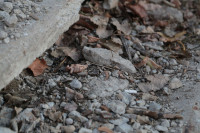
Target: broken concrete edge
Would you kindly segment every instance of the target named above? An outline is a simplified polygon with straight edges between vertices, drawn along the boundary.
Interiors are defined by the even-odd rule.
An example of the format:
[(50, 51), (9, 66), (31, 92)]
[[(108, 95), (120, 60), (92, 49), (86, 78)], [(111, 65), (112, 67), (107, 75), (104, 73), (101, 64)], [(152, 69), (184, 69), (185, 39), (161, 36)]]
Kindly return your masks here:
[(27, 67), (38, 57), (47, 49), (51, 47), (57, 40), (61, 34), (68, 30), (71, 25), (78, 21), (79, 17), (79, 11), (83, 0), (44, 0), (42, 4), (48, 7), (49, 8), (48, 13), (43, 16), (39, 18), (41, 19), (31, 25), (27, 26), (22, 30), (28, 34), (28, 36), (24, 36), (16, 40), (12, 40), (9, 44), (4, 44), (0, 45), (0, 90), (4, 87), (10, 82), (17, 76), (21, 73), (23, 69)]

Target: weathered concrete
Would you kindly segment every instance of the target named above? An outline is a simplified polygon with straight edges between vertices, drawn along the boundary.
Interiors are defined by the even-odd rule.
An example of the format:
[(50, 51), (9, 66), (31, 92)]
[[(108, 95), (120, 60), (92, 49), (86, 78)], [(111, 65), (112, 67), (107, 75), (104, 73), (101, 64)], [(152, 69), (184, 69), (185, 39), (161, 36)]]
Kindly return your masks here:
[(16, 40), (11, 40), (9, 44), (4, 44), (0, 45), (0, 90), (8, 84), (14, 77), (18, 75), (21, 71), (32, 63), (36, 57), (40, 56), (44, 51), (55, 43), (58, 38), (63, 32), (67, 31), (69, 27), (79, 19), (79, 17), (78, 13), (80, 9), (80, 6), (83, 0), (42, 0), (44, 1), (40, 4), (45, 7), (46, 7), (47, 11), (47, 13), (39, 16), (39, 20), (27, 26), (19, 31), (18, 32), (27, 34), (24, 36)]

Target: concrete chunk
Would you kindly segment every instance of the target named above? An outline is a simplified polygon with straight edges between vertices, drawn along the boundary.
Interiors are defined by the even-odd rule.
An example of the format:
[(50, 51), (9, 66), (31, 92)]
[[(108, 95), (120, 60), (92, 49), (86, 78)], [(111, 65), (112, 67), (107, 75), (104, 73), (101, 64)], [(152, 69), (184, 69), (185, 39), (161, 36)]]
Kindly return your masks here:
[(100, 65), (110, 66), (112, 67), (116, 66), (123, 70), (124, 71), (125, 71), (132, 74), (137, 72), (136, 71), (136, 70), (134, 66), (130, 61), (123, 58), (116, 53), (106, 49), (100, 48), (94, 48), (84, 47), (83, 52), (83, 54), (85, 58), (86, 59), (92, 62), (96, 63)]
[(52, 46), (63, 32), (67, 31), (70, 26), (76, 22), (79, 18), (79, 12), (81, 4), (83, 0), (44, 0), (41, 3), (41, 7), (43, 7), (47, 10), (46, 14), (39, 15), (39, 21), (34, 22), (30, 25), (24, 27), (17, 32), (27, 34), (16, 40), (10, 40), (9, 44), (1, 44), (0, 47), (0, 91), (4, 87), (16, 76), (25, 68), (29, 66), (35, 59), (35, 58), (39, 56), (48, 48)]

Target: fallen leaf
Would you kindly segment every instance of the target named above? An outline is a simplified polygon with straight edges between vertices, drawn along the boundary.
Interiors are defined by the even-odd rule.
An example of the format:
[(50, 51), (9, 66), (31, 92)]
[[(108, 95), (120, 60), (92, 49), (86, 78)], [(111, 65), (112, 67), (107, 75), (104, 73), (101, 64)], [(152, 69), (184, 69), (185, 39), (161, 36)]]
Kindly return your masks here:
[(22, 108), (14, 107), (14, 109), (17, 116), (23, 109)]
[(83, 99), (85, 97), (80, 93), (67, 87), (65, 88), (66, 90), (66, 97), (70, 98), (73, 97), (80, 99)]
[(118, 53), (122, 53), (122, 48), (121, 47), (122, 45), (118, 43), (116, 43), (111, 40), (101, 40), (99, 43), (104, 47), (108, 49)]
[(86, 68), (87, 70), (88, 65), (72, 64), (70, 65), (72, 66), (67, 66), (66, 69), (68, 72), (69, 70), (71, 74), (74, 73), (78, 73), (83, 72)]
[(99, 26), (107, 26), (109, 20), (110, 19), (105, 16), (95, 15), (89, 19), (95, 24)]
[(87, 39), (88, 43), (93, 43), (98, 42), (100, 38), (99, 38), (92, 36), (86, 36), (88, 37), (88, 41)]
[(45, 60), (43, 59), (41, 59), (41, 60), (37, 58), (28, 68), (32, 71), (34, 76), (37, 76), (42, 74), (47, 67), (48, 69), (48, 67)]
[(46, 110), (45, 112), (44, 110), (44, 115), (50, 119), (55, 122), (55, 121), (59, 122), (62, 121), (62, 112), (58, 111)]
[(171, 0), (171, 3), (173, 3), (177, 9), (178, 8), (181, 6), (181, 2), (178, 0)]
[(167, 22), (169, 21), (159, 20), (155, 23), (155, 26), (165, 27), (166, 26), (170, 23)]
[(98, 26), (93, 23), (84, 19), (85, 18), (80, 18), (78, 22), (76, 22), (77, 25), (82, 26), (86, 28), (91, 30), (95, 30), (97, 27)]
[(78, 61), (81, 57), (80, 50), (79, 52), (76, 48), (66, 47), (59, 47), (58, 49), (63, 51), (65, 55), (71, 57), (71, 59), (75, 60), (73, 61)]
[(62, 41), (64, 37), (64, 34), (62, 34), (62, 36), (61, 34), (55, 44), (57, 45), (61, 45)]
[(118, 4), (119, 0), (104, 0), (103, 6), (105, 10), (106, 9), (109, 10), (114, 8), (118, 6)]
[(183, 116), (179, 114), (164, 114), (163, 117), (165, 119), (183, 119)]
[(146, 18), (147, 16), (146, 9), (145, 11), (144, 7), (138, 4), (139, 5), (133, 5), (129, 4), (128, 6), (127, 4), (127, 8), (131, 10), (131, 11), (135, 13), (142, 18)]
[(113, 31), (114, 30), (108, 30), (107, 31), (106, 26), (99, 26), (96, 30), (96, 34), (101, 38), (106, 38), (112, 35)]
[(129, 35), (131, 33), (132, 29), (129, 22), (127, 21), (129, 20), (124, 20), (120, 25), (119, 21), (115, 18), (111, 18), (112, 21), (111, 22), (115, 27), (116, 25), (117, 30), (122, 31), (124, 34)]
[(6, 105), (7, 104), (9, 105), (13, 105), (16, 106), (14, 105), (18, 106), (27, 101), (28, 100), (17, 96), (12, 96), (11, 94), (7, 94), (4, 96), (7, 101)]
[(109, 71), (104, 71), (105, 75), (105, 80), (108, 80), (109, 78)]
[(108, 128), (104, 126), (102, 126), (98, 128), (99, 131), (109, 133), (113, 133), (113, 131)]
[(140, 63), (135, 65), (137, 67), (141, 67), (147, 64), (148, 65), (152, 68), (155, 69), (160, 69), (163, 67), (157, 64), (152, 60), (148, 57), (145, 57), (141, 56), (143, 59)]
[(172, 42), (180, 40), (181, 37), (185, 34), (186, 34), (186, 31), (181, 31), (183, 32), (180, 32), (174, 35), (176, 36), (172, 37), (168, 37), (162, 33), (160, 32), (158, 32), (156, 33), (162, 37), (164, 42)]

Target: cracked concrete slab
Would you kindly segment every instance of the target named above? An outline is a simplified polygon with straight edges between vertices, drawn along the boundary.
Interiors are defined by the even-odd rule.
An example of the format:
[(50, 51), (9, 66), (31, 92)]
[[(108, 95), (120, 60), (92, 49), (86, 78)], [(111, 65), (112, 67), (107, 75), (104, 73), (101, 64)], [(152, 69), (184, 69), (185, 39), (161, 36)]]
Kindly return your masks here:
[(44, 6), (47, 10), (46, 14), (38, 16), (39, 20), (36, 21), (26, 26), (18, 32), (25, 33), (25, 35), (16, 40), (12, 40), (7, 44), (1, 44), (0, 47), (0, 91), (4, 87), (25, 68), (31, 64), (35, 59), (35, 58), (39, 56), (48, 48), (53, 45), (62, 33), (68, 30), (69, 27), (76, 22), (79, 18), (79, 12), (81, 4), (83, 0), (43, 0), (40, 6)]

